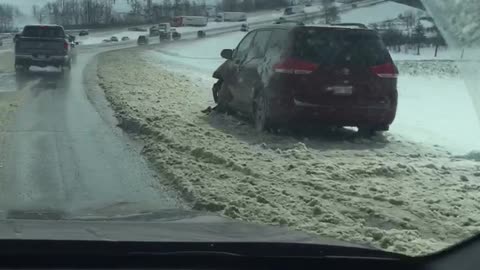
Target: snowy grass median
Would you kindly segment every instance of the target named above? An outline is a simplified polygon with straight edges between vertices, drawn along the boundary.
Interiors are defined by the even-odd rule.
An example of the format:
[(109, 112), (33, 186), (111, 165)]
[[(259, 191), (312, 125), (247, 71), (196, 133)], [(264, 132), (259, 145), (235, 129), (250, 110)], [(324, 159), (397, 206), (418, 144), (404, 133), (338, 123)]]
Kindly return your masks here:
[(194, 209), (212, 211), (231, 218), (252, 222), (278, 225), (344, 240), (367, 244), (383, 249), (414, 255), (436, 251), (479, 232), (480, 224), (479, 206), (480, 202), (480, 162), (455, 158), (440, 148), (427, 147), (386, 135), (371, 140), (359, 139), (346, 131), (302, 138), (256, 133), (247, 122), (227, 115), (205, 115), (199, 112), (212, 103), (209, 90), (203, 89), (204, 85), (188, 77), (167, 71), (146, 61), (139, 52), (132, 50), (105, 53), (100, 56), (98, 70), (99, 82), (116, 113), (122, 128), (144, 143), (143, 153), (168, 183), (180, 191)]

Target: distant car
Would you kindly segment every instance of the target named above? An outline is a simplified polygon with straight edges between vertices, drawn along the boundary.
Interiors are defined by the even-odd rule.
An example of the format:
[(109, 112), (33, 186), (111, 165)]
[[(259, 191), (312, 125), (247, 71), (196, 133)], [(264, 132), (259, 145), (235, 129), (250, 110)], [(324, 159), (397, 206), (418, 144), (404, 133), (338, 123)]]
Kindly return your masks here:
[(118, 42), (119, 41), (117, 37), (116, 36), (112, 36), (110, 39), (110, 41), (114, 42)]
[(300, 5), (296, 5), (298, 6), (290, 6), (284, 9), (284, 15), (291, 15), (296, 14), (305, 13), (305, 9), (304, 6)]
[(282, 17), (278, 18), (274, 23), (276, 24), (280, 24), (284, 23), (288, 21), (286, 18)]
[(172, 29), (172, 39), (175, 40), (179, 40), (181, 39), (181, 35), (180, 33), (175, 30), (177, 29)]
[(200, 38), (205, 38), (206, 36), (206, 32), (202, 30), (201, 30), (197, 32), (197, 37)]
[(248, 32), (249, 30), (249, 25), (247, 24), (242, 24), (240, 28), (240, 31), (244, 32)]
[(138, 37), (137, 42), (138, 45), (147, 45), (149, 44), (149, 40), (147, 36), (143, 35), (142, 35)]
[(75, 48), (77, 44), (78, 45), (80, 43), (76, 42), (76, 37), (72, 35), (69, 35), (68, 33), (67, 37), (70, 43), (71, 47), (71, 48)]
[(339, 126), (357, 126), (361, 134), (372, 135), (377, 131), (386, 131), (395, 119), (397, 107), (397, 83), (398, 71), (381, 39), (376, 31), (359, 27), (341, 26), (306, 26), (286, 24), (281, 24), (253, 30), (243, 38), (235, 50), (227, 49), (222, 51), (221, 56), (227, 60), (214, 72), (213, 77), (219, 79), (213, 88), (213, 96), (219, 111), (225, 110), (236, 111), (251, 116), (258, 131), (262, 131), (296, 122), (308, 122), (317, 124)]
[(109, 39), (104, 39), (102, 42), (106, 43), (110, 43), (112, 41)]
[(130, 40), (130, 38), (125, 36), (126, 37), (122, 37), (121, 39), (122, 41), (126, 41)]
[(83, 30), (79, 32), (79, 36), (84, 36), (89, 35), (89, 32), (87, 30)]
[(161, 41), (170, 41), (172, 38), (172, 32), (169, 32), (161, 31), (159, 35), (160, 42)]
[(160, 42), (161, 41), (170, 41), (172, 38), (172, 34), (171, 27), (169, 23), (162, 23), (158, 25), (159, 35)]

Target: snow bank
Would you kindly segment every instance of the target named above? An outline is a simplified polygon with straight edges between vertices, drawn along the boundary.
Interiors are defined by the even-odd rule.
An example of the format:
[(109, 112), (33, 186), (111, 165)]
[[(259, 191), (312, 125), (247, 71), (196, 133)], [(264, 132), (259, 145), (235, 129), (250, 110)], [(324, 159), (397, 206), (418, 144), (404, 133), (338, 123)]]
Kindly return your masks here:
[(438, 250), (479, 232), (480, 218), (477, 208), (480, 202), (480, 164), (475, 161), (452, 157), (440, 148), (430, 148), (386, 135), (370, 140), (360, 139), (347, 130), (315, 133), (304, 138), (256, 133), (249, 124), (232, 116), (213, 114), (208, 116), (199, 112), (213, 101), (200, 81), (153, 66), (139, 53), (133, 50), (104, 53), (99, 58), (98, 73), (100, 84), (116, 112), (121, 127), (143, 141), (145, 146), (143, 152), (157, 170), (192, 203), (194, 209), (217, 212), (229, 217), (250, 222), (279, 225), (316, 234), (372, 245), (379, 248), (414, 255)]
[[(9, 120), (10, 114), (13, 111), (17, 108), (20, 98), (20, 92), (15, 91), (17, 88), (15, 77), (12, 73), (14, 70), (13, 66), (14, 64), (14, 58), (13, 53), (10, 52), (6, 53), (0, 53), (0, 121), (0, 149), (4, 149), (4, 133), (7, 122)], [(5, 151), (0, 151), (0, 168), (3, 166), (5, 158), (3, 155)]]

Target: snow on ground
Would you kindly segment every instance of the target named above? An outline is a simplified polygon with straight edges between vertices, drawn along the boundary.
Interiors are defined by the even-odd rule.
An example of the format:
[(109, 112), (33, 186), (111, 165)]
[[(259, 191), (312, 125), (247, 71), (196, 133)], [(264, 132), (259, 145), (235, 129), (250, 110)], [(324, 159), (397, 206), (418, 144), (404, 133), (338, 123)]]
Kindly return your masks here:
[(190, 77), (166, 70), (163, 62), (152, 63), (156, 53), (132, 50), (111, 52), (100, 55), (98, 69), (99, 83), (115, 111), (121, 127), (145, 143), (143, 153), (169, 184), (177, 188), (192, 205), (194, 209), (212, 211), (233, 218), (250, 222), (272, 224), (344, 240), (368, 244), (380, 248), (408, 254), (424, 254), (444, 247), (477, 233), (480, 225), (480, 216), (476, 215), (480, 201), (480, 163), (453, 157), (440, 148), (432, 148), (386, 135), (369, 140), (358, 138), (349, 130), (323, 131), (294, 136), (259, 134), (245, 121), (230, 116), (216, 114), (206, 115), (200, 112), (211, 102), (210, 89), (205, 89), (202, 82)]
[(440, 145), (445, 147), (456, 154), (464, 154), (476, 149), (480, 149), (480, 122), (477, 116), (466, 86), (464, 80), (458, 77), (454, 78), (449, 77), (445, 78), (405, 75), (399, 81), (398, 87), (399, 91), (399, 105), (397, 115), (397, 119), (392, 126), (391, 131), (392, 134), (399, 135), (412, 141), (428, 144)]
[(417, 12), (420, 10), (415, 8), (405, 5), (393, 2), (386, 2), (376, 5), (367, 7), (359, 8), (340, 14), (341, 22), (350, 22), (368, 24), (380, 22), (395, 18), (399, 15), (407, 11), (412, 11)]
[(422, 47), (420, 50), (420, 55), (417, 55), (417, 48), (409, 48), (405, 53), (405, 48), (403, 45), (400, 52), (393, 51), (391, 52), (393, 60), (452, 60), (463, 61), (480, 60), (480, 49), (476, 48), (452, 48), (440, 47), (438, 50), (436, 58), (435, 56), (435, 47)]

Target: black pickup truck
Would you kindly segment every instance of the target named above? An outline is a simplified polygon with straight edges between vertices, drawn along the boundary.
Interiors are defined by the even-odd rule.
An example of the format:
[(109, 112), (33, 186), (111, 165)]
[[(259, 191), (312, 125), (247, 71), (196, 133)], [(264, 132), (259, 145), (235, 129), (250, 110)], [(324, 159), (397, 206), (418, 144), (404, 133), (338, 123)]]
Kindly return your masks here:
[(56, 25), (27, 25), (18, 37), (15, 43), (15, 68), (17, 71), (28, 70), (30, 66), (38, 66), (42, 67), (51, 66), (59, 67), (63, 71), (65, 67), (71, 68), (72, 54), (72, 45), (62, 26)]

